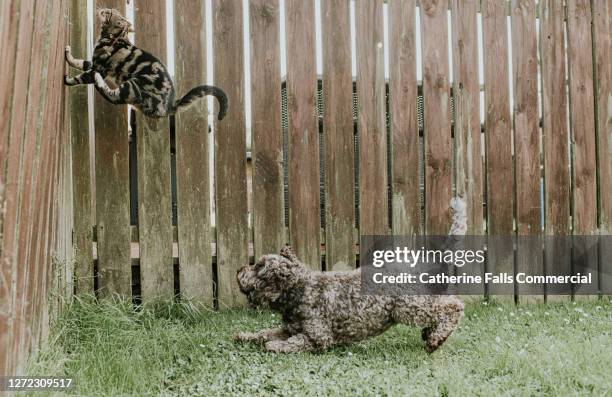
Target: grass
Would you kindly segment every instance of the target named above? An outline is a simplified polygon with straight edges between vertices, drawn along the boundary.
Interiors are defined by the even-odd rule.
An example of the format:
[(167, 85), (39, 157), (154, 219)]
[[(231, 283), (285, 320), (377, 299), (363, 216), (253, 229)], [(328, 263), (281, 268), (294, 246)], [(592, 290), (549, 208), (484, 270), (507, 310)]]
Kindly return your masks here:
[(418, 329), (398, 326), (378, 337), (364, 342), (318, 354), (277, 355), (263, 352), (256, 346), (234, 344), (231, 335), (242, 330), (252, 330), (279, 325), (279, 315), (245, 309), (216, 312), (198, 309), (188, 304), (155, 305), (135, 312), (130, 303), (118, 301), (97, 303), (92, 298), (80, 298), (68, 308), (53, 328), (51, 342), (30, 366), (29, 373), (74, 377), (76, 386), (72, 393), (85, 396), (146, 395), (245, 395), (323, 395), (396, 395), (435, 396), (480, 395), (485, 396), (520, 395), (612, 395), (612, 300), (556, 304), (515, 306), (511, 304), (476, 302), (468, 305), (461, 327), (440, 350), (431, 355), (425, 353)]

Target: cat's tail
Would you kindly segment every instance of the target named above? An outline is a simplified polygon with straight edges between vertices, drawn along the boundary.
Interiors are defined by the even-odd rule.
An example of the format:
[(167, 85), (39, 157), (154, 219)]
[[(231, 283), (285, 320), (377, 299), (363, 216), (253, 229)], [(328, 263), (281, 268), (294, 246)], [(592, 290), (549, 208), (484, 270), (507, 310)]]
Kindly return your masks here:
[(218, 120), (222, 120), (227, 113), (229, 106), (229, 101), (227, 96), (223, 90), (215, 86), (201, 85), (192, 89), (184, 96), (175, 102), (174, 105), (173, 113), (183, 110), (188, 107), (194, 102), (199, 99), (211, 95), (215, 97), (219, 103), (219, 109)]

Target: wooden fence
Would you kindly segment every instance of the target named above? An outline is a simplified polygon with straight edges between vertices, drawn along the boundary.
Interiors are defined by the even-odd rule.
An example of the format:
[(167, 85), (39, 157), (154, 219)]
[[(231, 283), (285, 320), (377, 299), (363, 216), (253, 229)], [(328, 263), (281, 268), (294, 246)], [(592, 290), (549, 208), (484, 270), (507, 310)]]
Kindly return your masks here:
[[(265, 252), (275, 252), (288, 242), (312, 268), (330, 270), (356, 267), (359, 234), (445, 234), (449, 225), (448, 203), (453, 194), (462, 194), (469, 206), (469, 233), (477, 235), (607, 235), (612, 225), (612, 0), (509, 0), (353, 0), (249, 0), (247, 8), (238, 0), (173, 0), (174, 75), (179, 95), (207, 80), (207, 20), (212, 22), (214, 82), (226, 90), (232, 105), (226, 120), (209, 127), (207, 103), (169, 120), (151, 120), (120, 106), (112, 106), (83, 87), (63, 90), (63, 46), (69, 41), (75, 54), (87, 54), (87, 6), (83, 0), (4, 0), (0, 6), (0, 176), (2, 245), (0, 269), (0, 374), (18, 373), (29, 351), (45, 336), (50, 307), (75, 293), (97, 292), (100, 298), (114, 293), (147, 301), (179, 295), (208, 305), (235, 306), (244, 303), (233, 278), (237, 269)], [(135, 43), (165, 59), (168, 52), (165, 0), (134, 0)], [(512, 272), (529, 262), (533, 272), (547, 265), (541, 247), (519, 253), (510, 246), (489, 253), (489, 267)], [(601, 251), (600, 284), (612, 283), (606, 251)], [(94, 5), (126, 11), (125, 0), (96, 0)], [(317, 74), (317, 38), (321, 41), (322, 74)], [(250, 131), (247, 135), (247, 95), (250, 100)], [(248, 46), (244, 42), (245, 21), (249, 27)], [(286, 74), (281, 76), (282, 57), (286, 59)], [(351, 56), (356, 60), (356, 77), (352, 72)], [(422, 68), (422, 79), (417, 79), (417, 66)]]
[(36, 348), (47, 333), (49, 314), (72, 294), (71, 237), (71, 143), (69, 131), (64, 128), (66, 102), (63, 87), (64, 63), (63, 57), (67, 31), (68, 0), (37, 1), (29, 0), (5, 0), (0, 3), (0, 203), (0, 356), (0, 376), (22, 373), (29, 351)]
[[(501, 235), (598, 234), (612, 224), (611, 94), (611, 0), (552, 1), (516, 0), (450, 1), (416, 0), (320, 0), (320, 17), (312, 0), (250, 0), (246, 8), (241, 1), (212, 0), (212, 15), (206, 15), (205, 0), (173, 0), (175, 79), (179, 95), (206, 81), (207, 19), (212, 21), (214, 82), (227, 91), (232, 107), (226, 119), (213, 126), (214, 141), (209, 133), (206, 104), (170, 120), (152, 121), (135, 112), (128, 135), (128, 109), (106, 104), (97, 94), (94, 102), (95, 160), (90, 163), (85, 119), (73, 133), (74, 219), (77, 292), (136, 294), (140, 299), (169, 298), (176, 294), (210, 304), (239, 305), (244, 301), (235, 284), (235, 271), (256, 257), (290, 243), (305, 262), (320, 270), (355, 268), (359, 234), (445, 234), (449, 226), (448, 202), (454, 193), (464, 196), (469, 206), (469, 234)], [(166, 2), (160, 0), (134, 3), (135, 43), (165, 59), (167, 48)], [(489, 253), (491, 266), (500, 271), (545, 266), (541, 249), (518, 252), (509, 245)], [(323, 72), (317, 75), (316, 18), (320, 18)], [(247, 142), (245, 101), (247, 91), (251, 99), (251, 142)], [(97, 0), (96, 5), (126, 10), (123, 0)], [(245, 68), (244, 28), (249, 19), (249, 67)], [(351, 73), (351, 51), (356, 55), (356, 78)], [(84, 47), (82, 32), (70, 39)], [(282, 55), (286, 57), (286, 76), (280, 73)], [(210, 201), (211, 174), (214, 178), (214, 201)], [(422, 80), (417, 80), (417, 61), (422, 65)], [(388, 80), (385, 76), (385, 49), (388, 53)], [(478, 80), (482, 64), (484, 85)]]

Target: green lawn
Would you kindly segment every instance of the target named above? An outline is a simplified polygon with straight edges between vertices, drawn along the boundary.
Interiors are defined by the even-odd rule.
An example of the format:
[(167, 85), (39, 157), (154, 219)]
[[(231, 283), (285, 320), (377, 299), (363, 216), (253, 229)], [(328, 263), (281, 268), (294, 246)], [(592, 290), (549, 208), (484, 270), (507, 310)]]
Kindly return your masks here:
[(235, 332), (279, 325), (279, 316), (268, 312), (245, 310), (215, 312), (195, 309), (186, 304), (162, 305), (135, 312), (127, 302), (95, 303), (90, 299), (82, 299), (72, 305), (54, 327), (50, 345), (30, 366), (30, 374), (74, 377), (76, 383), (75, 394), (96, 396), (129, 395), (245, 395), (348, 395), (352, 396), (389, 395), (441, 396), (470, 395), (494, 396), (505, 395), (612, 395), (612, 302), (606, 299), (586, 302), (519, 306), (480, 302), (469, 304), (461, 326), (440, 350), (430, 356), (424, 351), (419, 329), (398, 326), (379, 337), (347, 347), (341, 347), (319, 354), (277, 355), (263, 352), (256, 346), (235, 344), (231, 338)]

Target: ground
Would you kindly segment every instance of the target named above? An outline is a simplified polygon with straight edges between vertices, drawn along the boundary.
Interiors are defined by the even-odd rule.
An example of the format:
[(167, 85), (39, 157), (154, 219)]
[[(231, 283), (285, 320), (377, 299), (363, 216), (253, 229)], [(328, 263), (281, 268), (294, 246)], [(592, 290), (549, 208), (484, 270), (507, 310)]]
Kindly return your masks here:
[(76, 388), (71, 392), (82, 396), (147, 395), (242, 395), (246, 396), (265, 395), (339, 395), (367, 396), (372, 395), (458, 396), (465, 395), (612, 395), (612, 302), (608, 299), (540, 305), (514, 305), (510, 303), (476, 302), (469, 304), (461, 326), (439, 350), (430, 355), (425, 352), (419, 329), (397, 326), (379, 337), (357, 344), (318, 354), (277, 355), (261, 351), (257, 346), (236, 344), (231, 338), (234, 333), (279, 325), (280, 317), (269, 312), (248, 309), (217, 312), (199, 309), (189, 304), (159, 305), (135, 312), (127, 302), (96, 303), (84, 297), (71, 305), (54, 327), (50, 343), (30, 366), (29, 374), (68, 376), (75, 378)]

